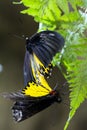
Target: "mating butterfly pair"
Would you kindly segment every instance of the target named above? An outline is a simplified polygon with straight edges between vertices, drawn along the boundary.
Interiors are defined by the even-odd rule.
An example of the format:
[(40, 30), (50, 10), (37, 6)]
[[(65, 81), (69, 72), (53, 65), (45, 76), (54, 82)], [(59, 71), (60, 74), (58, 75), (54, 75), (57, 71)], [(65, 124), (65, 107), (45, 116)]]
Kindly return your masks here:
[(50, 75), (52, 67), (51, 63), (53, 56), (57, 53), (61, 51), (64, 45), (64, 39), (59, 33), (52, 31), (43, 31), (33, 35), (32, 37), (28, 38), (26, 38), (26, 50), (24, 62), (24, 83), (25, 87), (23, 90), (16, 93), (11, 93), (4, 96), (7, 97), (11, 99), (15, 102), (12, 108), (12, 111), (13, 117), (15, 120), (15, 121), (19, 122), (28, 118), (29, 117), (30, 117), (37, 113), (46, 108), (55, 102), (61, 102), (61, 98), (59, 92), (56, 90), (51, 88), (47, 82), (44, 76), (48, 77)]

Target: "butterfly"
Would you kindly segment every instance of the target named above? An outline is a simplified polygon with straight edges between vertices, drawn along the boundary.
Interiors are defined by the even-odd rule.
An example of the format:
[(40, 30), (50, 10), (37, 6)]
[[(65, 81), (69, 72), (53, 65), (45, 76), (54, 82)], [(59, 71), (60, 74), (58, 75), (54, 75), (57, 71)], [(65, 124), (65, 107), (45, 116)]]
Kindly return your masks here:
[(45, 78), (44, 75), (43, 75), (38, 71), (36, 66), (35, 65), (35, 69), (32, 69), (34, 70), (32, 71), (37, 70), (37, 72), (36, 73), (34, 72), (36, 74), (36, 78), (33, 79), (35, 80), (30, 79), (30, 80), (27, 84), (23, 90), (15, 93), (11, 93), (4, 96), (7, 98), (9, 98), (15, 102), (12, 108), (12, 113), (13, 117), (16, 122), (20, 122), (32, 116), (48, 107), (55, 102), (61, 103), (62, 99), (58, 90), (56, 90), (56, 87), (53, 89), (50, 87)]
[(13, 118), (16, 122), (20, 122), (30, 117), (43, 110), (51, 105), (56, 102), (59, 103), (62, 101), (61, 95), (60, 94), (58, 90), (54, 89), (53, 89), (49, 86), (47, 82), (42, 83), (38, 84), (36, 82), (32, 81), (33, 82), (29, 82), (25, 88), (21, 91), (15, 93), (5, 94), (4, 97), (7, 98), (8, 98), (14, 101), (14, 103), (12, 107), (12, 112)]
[[(39, 72), (37, 66), (34, 66), (33, 70), (31, 71), (34, 71), (35, 77), (32, 76), (34, 80), (30, 79), (28, 80), (30, 80), (27, 84), (24, 89), (20, 91), (15, 93), (5, 94), (4, 97), (8, 98), (14, 101), (14, 104), (12, 108), (12, 113), (13, 117), (16, 122), (20, 122), (32, 116), (48, 107), (55, 102), (61, 103), (62, 99), (58, 90), (56, 90), (56, 87), (53, 89), (50, 87), (45, 78), (44, 75)], [(33, 63), (34, 65), (36, 64), (34, 63)]]
[[(27, 84), (30, 80), (30, 79), (34, 80), (35, 74), (33, 70), (32, 72), (32, 68), (36, 68), (34, 67), (37, 66), (39, 72), (47, 77), (51, 74), (52, 69), (52, 65), (51, 62), (56, 53), (60, 52), (64, 46), (64, 38), (58, 33), (54, 31), (52, 31), (46, 30), (48, 31), (43, 31), (35, 34), (31, 37), (30, 38), (26, 38), (26, 51), (24, 61), (24, 83), (25, 87)], [(35, 71), (37, 71), (36, 69)]]
[[(49, 74), (49, 71), (51, 67), (51, 61), (53, 56), (62, 49), (64, 43), (64, 39), (58, 34), (56, 32), (50, 31), (44, 31), (39, 33), (38, 33), (33, 36), (29, 39), (27, 41), (26, 47), (26, 51), (24, 63), (24, 76), (25, 88), (19, 92), (7, 94), (3, 95), (7, 98), (9, 98), (15, 102), (12, 108), (12, 113), (14, 120), (18, 122), (22, 121), (26, 119), (43, 110), (55, 102), (56, 102), (60, 103), (62, 99), (61, 98), (59, 91), (58, 92), (55, 88), (53, 89), (51, 88), (47, 82), (44, 76), (44, 74)], [(41, 67), (44, 70), (42, 71), (41, 72)]]

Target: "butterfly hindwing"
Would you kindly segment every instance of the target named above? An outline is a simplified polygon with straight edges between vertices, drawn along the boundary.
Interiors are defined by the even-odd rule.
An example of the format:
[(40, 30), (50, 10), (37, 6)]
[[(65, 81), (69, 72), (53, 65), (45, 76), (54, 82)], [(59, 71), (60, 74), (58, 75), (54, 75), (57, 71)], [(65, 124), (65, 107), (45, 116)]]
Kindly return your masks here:
[(31, 82), (28, 83), (28, 84), (22, 91), (23, 94), (26, 95), (33, 97), (39, 97), (48, 95), (52, 89), (50, 87), (46, 81), (44, 78), (43, 80), (40, 76), (40, 80), (39, 83)]

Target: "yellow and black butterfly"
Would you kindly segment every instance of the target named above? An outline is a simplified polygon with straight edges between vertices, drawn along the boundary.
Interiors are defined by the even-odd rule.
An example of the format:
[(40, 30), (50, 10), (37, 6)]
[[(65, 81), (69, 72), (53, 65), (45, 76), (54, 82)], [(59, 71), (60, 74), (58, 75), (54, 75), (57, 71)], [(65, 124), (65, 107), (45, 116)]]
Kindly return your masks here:
[[(15, 101), (15, 102), (12, 108), (12, 114), (15, 121), (19, 122), (24, 120), (30, 117), (39, 112), (48, 107), (55, 102), (56, 102), (60, 103), (61, 101), (61, 97), (59, 91), (56, 90), (56, 88), (52, 89), (47, 82), (44, 76), (44, 75), (39, 72), (37, 67), (35, 63), (35, 62), (31, 64), (31, 65), (33, 64), (34, 68), (31, 66), (33, 68), (32, 70), (35, 75), (33, 76), (35, 77), (32, 76), (30, 80), (27, 84), (23, 90), (16, 93), (7, 94), (3, 95), (7, 98), (9, 98), (14, 101)], [(33, 77), (33, 80), (32, 78)]]
[(7, 98), (9, 98), (14, 101), (15, 101), (15, 102), (12, 108), (12, 114), (15, 121), (19, 122), (24, 120), (30, 117), (39, 112), (48, 107), (55, 102), (56, 102), (60, 103), (61, 101), (61, 97), (59, 91), (58, 92), (55, 88), (53, 89), (50, 87), (45, 78), (44, 75), (39, 72), (37, 67), (34, 61), (31, 65), (33, 64), (32, 70), (35, 75), (34, 74), (34, 78), (33, 75), (30, 80), (27, 84), (23, 90), (16, 93), (5, 94), (4, 96)]
[(34, 74), (35, 76), (34, 72), (32, 75), (32, 69), (31, 65), (32, 61), (36, 63), (35, 64), (38, 68), (38, 72), (39, 70), (41, 74), (48, 76), (50, 75), (52, 68), (51, 62), (54, 55), (58, 52), (60, 52), (64, 45), (64, 39), (59, 33), (52, 31), (46, 30), (48, 31), (43, 31), (35, 34), (30, 38), (26, 38), (26, 50), (24, 62), (24, 85), (28, 85), (27, 84), (28, 81), (29, 83), (30, 79), (34, 80)]
[(40, 81), (42, 81), (42, 83), (40, 82), (41, 83), (36, 83), (35, 81), (29, 82), (25, 88), (23, 90), (16, 93), (12, 93), (5, 95), (7, 94), (3, 95), (7, 98), (9, 98), (15, 102), (12, 108), (12, 112), (13, 118), (16, 122), (20, 122), (30, 117), (43, 110), (51, 105), (55, 102), (56, 102), (60, 103), (62, 99), (61, 98), (59, 91), (55, 90), (57, 89), (52, 89), (48, 84), (44, 78), (44, 76), (41, 76), (40, 79)]

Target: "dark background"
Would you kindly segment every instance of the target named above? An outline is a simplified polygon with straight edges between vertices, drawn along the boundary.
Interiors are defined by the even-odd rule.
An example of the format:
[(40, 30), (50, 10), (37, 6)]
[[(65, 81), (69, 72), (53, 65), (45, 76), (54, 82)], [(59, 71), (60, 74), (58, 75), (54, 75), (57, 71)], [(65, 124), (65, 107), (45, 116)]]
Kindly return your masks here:
[[(12, 92), (17, 91), (24, 87), (23, 82), (23, 63), (25, 51), (25, 39), (21, 39), (15, 36), (23, 37), (21, 35), (30, 36), (36, 32), (38, 28), (38, 24), (36, 23), (35, 22), (33, 18), (27, 15), (24, 15), (20, 13), (20, 11), (25, 8), (21, 5), (13, 5), (11, 0), (0, 0), (0, 65), (0, 69), (2, 64), (3, 68), (0, 72), (0, 93), (5, 92)], [(12, 118), (11, 111), (12, 101), (7, 100), (1, 97), (0, 98), (0, 130), (37, 130), (41, 129), (44, 130), (63, 130), (64, 125), (68, 117), (69, 107), (69, 103), (67, 106), (67, 100), (63, 102), (60, 104), (55, 104), (41, 112), (30, 118), (20, 123), (15, 123)], [(87, 102), (84, 102), (78, 110), (75, 117), (73, 119), (68, 129), (71, 130), (87, 130)], [(54, 68), (52, 77), (49, 83), (53, 86), (58, 82), (59, 84), (63, 84), (64, 80), (60, 73), (60, 72), (55, 69)]]

